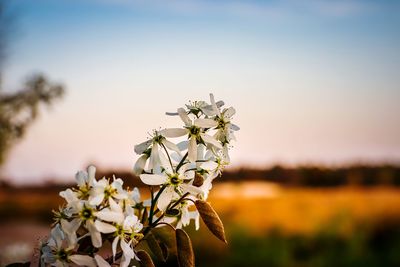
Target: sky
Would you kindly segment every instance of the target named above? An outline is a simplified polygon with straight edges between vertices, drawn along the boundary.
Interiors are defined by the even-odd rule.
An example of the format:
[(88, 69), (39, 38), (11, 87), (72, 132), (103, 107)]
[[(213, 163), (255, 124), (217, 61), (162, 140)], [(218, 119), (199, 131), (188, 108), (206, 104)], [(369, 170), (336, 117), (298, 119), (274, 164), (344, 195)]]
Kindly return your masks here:
[(67, 91), (65, 98), (50, 108), (44, 108), (41, 117), (30, 129), (24, 140), (14, 147), (2, 173), (15, 183), (39, 183), (54, 178), (72, 180), (75, 172), (93, 162), (101, 169), (131, 168), (137, 156), (133, 152), (134, 145), (146, 139), (148, 132), (155, 128), (181, 126), (179, 119), (164, 116), (166, 111), (173, 111), (191, 100), (207, 100), (210, 92), (238, 110), (234, 120), (241, 128), (232, 151), (232, 166), (266, 167), (275, 164), (297, 165), (309, 164), (340, 165), (361, 162), (377, 163), (384, 162), (400, 163), (400, 153), (400, 5), (398, 1), (315, 0), (237, 1), (175, 0), (171, 1), (111, 0), (12, 0), (8, 6), (15, 16), (14, 32), (3, 74), (3, 86), (8, 93), (20, 89), (24, 81), (33, 73), (44, 73), (50, 80), (64, 84)]

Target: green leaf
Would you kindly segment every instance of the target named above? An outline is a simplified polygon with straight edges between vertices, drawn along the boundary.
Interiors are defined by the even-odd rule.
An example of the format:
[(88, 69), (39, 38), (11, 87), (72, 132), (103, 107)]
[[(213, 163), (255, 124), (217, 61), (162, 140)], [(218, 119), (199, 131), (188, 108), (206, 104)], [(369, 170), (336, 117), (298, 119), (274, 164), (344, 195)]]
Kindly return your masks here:
[(165, 256), (164, 258), (164, 253), (161, 247), (159, 242), (151, 232), (146, 236), (146, 240), (149, 247), (151, 251), (158, 260), (161, 261), (165, 262), (166, 260)]
[(227, 241), (225, 235), (224, 228), (223, 224), (218, 215), (208, 202), (206, 202), (201, 200), (197, 200), (195, 203), (197, 209), (203, 221), (208, 228), (217, 238), (226, 243), (227, 243)]
[(178, 259), (179, 267), (194, 267), (195, 265), (195, 261), (194, 254), (191, 241), (189, 237), (185, 231), (181, 229), (177, 229), (176, 232), (177, 255)]
[(150, 256), (147, 252), (143, 250), (140, 250), (136, 252), (137, 257), (140, 259), (139, 263), (141, 267), (155, 267), (155, 266)]

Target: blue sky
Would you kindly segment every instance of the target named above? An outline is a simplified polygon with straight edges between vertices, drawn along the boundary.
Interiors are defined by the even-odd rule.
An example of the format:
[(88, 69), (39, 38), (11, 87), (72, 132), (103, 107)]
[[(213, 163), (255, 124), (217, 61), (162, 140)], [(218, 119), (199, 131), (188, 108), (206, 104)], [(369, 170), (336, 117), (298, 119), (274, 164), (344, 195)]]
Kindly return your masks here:
[(175, 109), (189, 100), (207, 99), (209, 91), (238, 109), (237, 120), (242, 129), (238, 136), (238, 142), (233, 151), (233, 166), (261, 166), (274, 163), (295, 164), (309, 163), (338, 164), (361, 161), (376, 162), (385, 161), (400, 162), (400, 106), (398, 102), (400, 95), (400, 16), (400, 4), (396, 1), (329, 1), (321, 0), (299, 1), (198, 1), (70, 0), (45, 0), (31, 1), (13, 0), (10, 7), (17, 15), (16, 30), (5, 71), (5, 87), (13, 91), (33, 72), (43, 72), (52, 79), (64, 83), (68, 92), (64, 100), (41, 117), (24, 140), (13, 151), (5, 168), (6, 174), (15, 177), (16, 181), (41, 181), (47, 177), (72, 177), (75, 171), (94, 161), (104, 168), (115, 167), (130, 168), (134, 161), (133, 145), (146, 138), (146, 132), (157, 127), (178, 126), (178, 120), (165, 119), (164, 112)]

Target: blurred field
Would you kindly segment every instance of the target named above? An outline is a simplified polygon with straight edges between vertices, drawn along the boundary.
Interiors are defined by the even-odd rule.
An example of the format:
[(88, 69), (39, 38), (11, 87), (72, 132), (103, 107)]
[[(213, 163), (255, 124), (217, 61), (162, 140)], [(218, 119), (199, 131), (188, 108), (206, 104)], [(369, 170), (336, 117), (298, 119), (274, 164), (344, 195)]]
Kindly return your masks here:
[[(300, 187), (288, 188), (265, 182), (242, 182), (216, 184), (209, 200), (220, 215), (226, 227), (229, 245), (222, 244), (211, 235), (203, 225), (200, 231), (196, 232), (190, 227), (196, 252), (198, 266), (400, 266), (400, 189), (386, 186), (374, 187), (359, 187), (305, 188)], [(0, 215), (2, 219), (0, 226), (0, 254), (3, 264), (15, 244), (25, 251), (30, 249), (40, 237), (45, 235), (51, 222), (51, 210), (56, 208), (62, 201), (55, 190), (42, 190), (2, 189), (0, 196)], [(175, 266), (172, 257), (168, 266)]]

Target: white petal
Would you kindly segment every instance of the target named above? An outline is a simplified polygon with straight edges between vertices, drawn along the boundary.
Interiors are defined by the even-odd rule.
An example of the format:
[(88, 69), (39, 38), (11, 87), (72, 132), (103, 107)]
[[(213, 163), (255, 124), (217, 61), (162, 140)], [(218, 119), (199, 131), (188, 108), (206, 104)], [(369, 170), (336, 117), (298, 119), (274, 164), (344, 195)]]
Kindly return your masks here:
[(91, 195), (89, 197), (89, 204), (92, 205), (97, 206), (95, 205), (100, 205), (104, 198), (104, 189), (102, 188), (96, 187), (98, 188), (93, 188), (92, 191)]
[(221, 100), (216, 102), (216, 106), (219, 108), (223, 106), (225, 104), (224, 101)]
[(225, 110), (224, 109), (223, 115), (226, 119), (230, 119), (236, 112), (234, 108), (232, 107), (229, 108)]
[(174, 138), (183, 136), (187, 134), (188, 134), (188, 130), (183, 128), (166, 128), (168, 129), (164, 129), (159, 132), (162, 136), (169, 138)]
[(71, 189), (66, 189), (68, 190), (62, 191), (60, 192), (59, 195), (64, 198), (67, 202), (67, 203), (71, 203), (77, 201), (78, 201), (78, 199), (76, 195)]
[(179, 108), (178, 111), (178, 113), (183, 122), (184, 122), (185, 126), (189, 126), (188, 127), (192, 126), (192, 122), (191, 120), (184, 109), (183, 108)]
[(188, 152), (188, 158), (191, 162), (195, 162), (197, 158), (197, 146), (196, 139), (195, 137), (191, 137), (189, 141)]
[(214, 138), (207, 134), (202, 133), (201, 135), (200, 133), (200, 135), (204, 141), (206, 143), (210, 144), (219, 149), (222, 149), (222, 146), (220, 142), (219, 142)]
[(116, 212), (122, 214), (123, 212), (122, 207), (115, 202), (112, 198), (109, 198), (109, 202), (111, 210), (114, 212)]
[(213, 105), (210, 105), (202, 108), (202, 112), (207, 116), (212, 116), (217, 115), (212, 106)]
[(204, 144), (199, 144), (197, 150), (197, 160), (204, 160), (204, 153), (206, 149), (206, 146), (202, 145)]
[(151, 152), (149, 164), (149, 169), (154, 169), (160, 164), (159, 155), (159, 145), (156, 143), (154, 143), (152, 147)]
[(197, 197), (198, 195), (202, 195), (203, 193), (203, 191), (199, 188), (188, 184), (184, 184), (184, 183), (179, 186), (184, 190), (185, 193), (188, 192), (193, 195)]
[(115, 232), (117, 230), (116, 227), (110, 224), (102, 222), (98, 220), (96, 220), (95, 223), (95, 225), (98, 231), (102, 233), (106, 233), (106, 234)]
[(214, 95), (212, 94), (210, 94), (210, 98), (211, 104), (214, 110), (214, 112), (218, 115), (220, 115), (219, 107), (218, 106), (216, 102), (215, 103)]
[(200, 164), (200, 168), (204, 169), (205, 170), (214, 170), (218, 167), (218, 163), (217, 163), (213, 161), (206, 161), (208, 162), (204, 162)]
[(78, 255), (77, 254), (69, 256), (69, 259), (73, 262), (79, 266), (83, 266), (96, 267), (96, 263), (94, 259), (92, 257), (85, 255)]
[(182, 155), (175, 152), (172, 152), (170, 156), (172, 160), (176, 162), (180, 162), (182, 159)]
[(134, 150), (136, 154), (140, 155), (141, 154), (151, 145), (152, 141), (153, 140), (148, 140), (146, 141), (145, 141), (141, 143), (134, 146)]
[(170, 203), (175, 194), (173, 186), (168, 186), (161, 194), (159, 198), (157, 203), (157, 207), (161, 210), (164, 211)]
[(87, 172), (83, 171), (78, 171), (75, 176), (75, 178), (77, 182), (78, 186), (82, 186), (85, 185), (85, 184), (87, 180), (88, 175)]
[(177, 144), (178, 148), (182, 151), (187, 149), (188, 147), (188, 141), (186, 140), (184, 141), (182, 141)]
[(95, 257), (94, 257), (97, 264), (97, 266), (102, 267), (111, 267), (111, 265), (99, 255), (97, 254), (96, 253)]
[(88, 172), (88, 181), (89, 185), (92, 185), (93, 187), (93, 182), (95, 181), (95, 177), (96, 167), (92, 165), (91, 165), (87, 168)]
[(165, 139), (161, 142), (169, 149), (175, 151), (175, 152), (180, 153), (180, 151), (179, 147), (175, 144)]
[(133, 250), (127, 242), (123, 239), (121, 239), (121, 246), (123, 253), (126, 258), (133, 259), (135, 256), (135, 254)]
[(240, 130), (240, 127), (236, 125), (231, 123), (231, 127), (230, 128), (234, 131), (236, 131)]
[(117, 246), (119, 239), (118, 235), (117, 238), (116, 236), (112, 243), (112, 249), (113, 257), (115, 257), (117, 249)]
[(97, 212), (96, 216), (102, 220), (110, 222), (122, 223), (124, 219), (124, 215), (121, 213), (109, 210), (110, 209), (104, 209), (98, 212)]
[(188, 171), (186, 171), (183, 176), (182, 178), (186, 180), (191, 179), (193, 179), (195, 175), (195, 172), (192, 170)]
[(163, 152), (160, 152), (159, 157), (160, 161), (160, 165), (165, 169), (167, 173), (171, 173), (173, 171), (172, 168), (172, 167), (169, 161), (166, 156)]
[(144, 183), (148, 185), (160, 185), (166, 182), (167, 181), (167, 177), (165, 175), (153, 174), (142, 174), (141, 173), (140, 178), (142, 181)]
[(138, 217), (135, 215), (131, 215), (126, 217), (123, 224), (123, 228), (127, 230), (133, 228), (133, 227), (138, 221)]
[(218, 125), (218, 123), (212, 119), (197, 119), (194, 121), (194, 125), (202, 128), (210, 128), (214, 127)]
[(102, 241), (100, 232), (98, 231), (93, 222), (87, 221), (86, 225), (88, 229), (91, 236), (91, 240), (94, 247), (98, 248), (102, 246)]
[(148, 157), (147, 155), (143, 154), (143, 155), (139, 157), (135, 164), (133, 169), (133, 173), (136, 175), (140, 175), (143, 171), (145, 167)]

